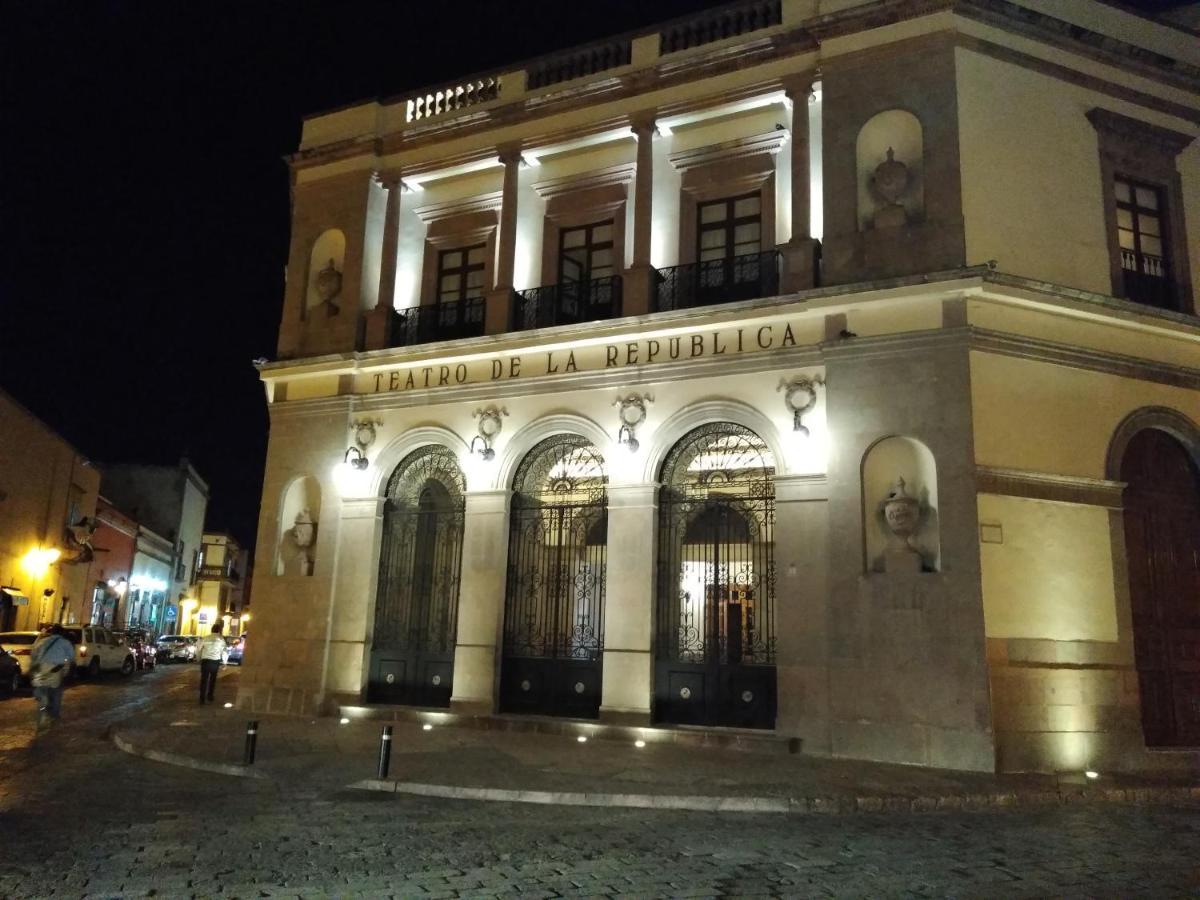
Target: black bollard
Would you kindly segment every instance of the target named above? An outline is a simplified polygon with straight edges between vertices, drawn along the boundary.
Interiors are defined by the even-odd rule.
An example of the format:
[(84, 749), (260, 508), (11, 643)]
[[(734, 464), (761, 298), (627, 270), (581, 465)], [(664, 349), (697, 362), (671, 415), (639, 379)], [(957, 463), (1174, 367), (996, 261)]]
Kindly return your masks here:
[(243, 764), (248, 766), (254, 763), (255, 757), (257, 736), (259, 721), (253, 720), (247, 723)]
[(393, 729), (393, 725), (385, 725), (382, 730), (378, 764), (378, 777), (380, 780), (387, 778), (390, 765), (391, 744), (392, 740)]

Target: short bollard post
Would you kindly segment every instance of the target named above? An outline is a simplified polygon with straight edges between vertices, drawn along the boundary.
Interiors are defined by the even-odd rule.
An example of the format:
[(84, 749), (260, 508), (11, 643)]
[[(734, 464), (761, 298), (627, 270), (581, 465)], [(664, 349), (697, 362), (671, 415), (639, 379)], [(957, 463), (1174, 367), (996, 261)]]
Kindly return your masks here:
[(248, 766), (254, 763), (255, 758), (257, 735), (259, 722), (255, 719), (247, 723), (243, 764)]
[(380, 780), (387, 778), (390, 765), (391, 744), (392, 740), (393, 729), (393, 725), (385, 725), (382, 730), (378, 764), (378, 777)]

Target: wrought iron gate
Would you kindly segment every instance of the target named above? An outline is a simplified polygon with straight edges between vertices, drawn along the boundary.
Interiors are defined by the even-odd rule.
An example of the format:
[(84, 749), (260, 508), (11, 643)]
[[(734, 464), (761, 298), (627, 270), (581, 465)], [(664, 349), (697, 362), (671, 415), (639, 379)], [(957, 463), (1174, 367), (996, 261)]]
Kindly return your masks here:
[(607, 522), (606, 478), (603, 459), (584, 438), (564, 434), (542, 441), (524, 458), (515, 475), (511, 517), (499, 706), (503, 711), (595, 718), (600, 713)]
[(764, 442), (750, 430), (728, 423), (713, 423), (690, 432), (669, 452), (661, 473), (655, 651), (655, 720), (680, 724), (774, 728), (776, 709), (773, 531), (774, 511), (773, 457)]
[(390, 479), (387, 490), (367, 699), (378, 702), (447, 707), (451, 698), (466, 484), (452, 450), (432, 445), (416, 451), (403, 460)]

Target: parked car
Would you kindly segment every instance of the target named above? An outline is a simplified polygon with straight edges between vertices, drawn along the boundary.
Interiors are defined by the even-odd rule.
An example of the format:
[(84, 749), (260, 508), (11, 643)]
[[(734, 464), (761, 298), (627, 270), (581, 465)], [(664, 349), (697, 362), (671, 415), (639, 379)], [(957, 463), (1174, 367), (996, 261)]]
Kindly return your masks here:
[(0, 649), (6, 651), (15, 658), (19, 665), (22, 679), (28, 680), (31, 661), (31, 654), (32, 646), (39, 636), (39, 632), (33, 631), (0, 632)]
[(131, 675), (136, 667), (136, 661), (132, 653), (122, 640), (105, 627), (92, 625), (63, 625), (63, 633), (75, 646), (76, 653), (75, 666), (76, 673), (94, 677), (105, 671), (118, 671), (123, 675)]
[(195, 660), (197, 638), (180, 635), (164, 635), (159, 637), (155, 643), (155, 648), (157, 652), (157, 658), (165, 663), (176, 662), (190, 662)]
[(237, 638), (228, 638), (229, 645), (229, 649), (225, 660), (227, 664), (235, 664), (240, 666), (242, 663), (246, 637), (244, 635)]
[(0, 692), (15, 694), (18, 690), (23, 680), (22, 669), (17, 657), (0, 648)]
[(146, 633), (141, 629), (125, 632), (112, 632), (124, 640), (134, 657), (137, 670), (147, 670), (152, 669), (156, 666), (157, 652), (154, 645), (147, 640)]

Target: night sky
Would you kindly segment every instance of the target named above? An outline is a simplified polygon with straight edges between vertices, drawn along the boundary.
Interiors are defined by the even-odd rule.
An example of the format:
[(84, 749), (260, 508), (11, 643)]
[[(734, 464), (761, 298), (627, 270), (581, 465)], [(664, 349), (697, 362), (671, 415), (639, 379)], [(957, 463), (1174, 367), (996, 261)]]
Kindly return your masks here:
[(211, 485), (208, 528), (228, 529), (243, 542), (254, 541), (267, 434), (266, 403), (251, 360), (274, 355), (289, 235), (288, 180), (282, 157), (297, 148), (302, 116), (378, 96), (385, 97), (671, 18), (715, 3), (698, 0), (418, 2), (62, 2), (3, 0), (0, 14), (0, 385), (97, 462), (174, 462), (185, 453)]

